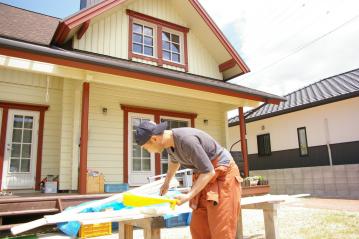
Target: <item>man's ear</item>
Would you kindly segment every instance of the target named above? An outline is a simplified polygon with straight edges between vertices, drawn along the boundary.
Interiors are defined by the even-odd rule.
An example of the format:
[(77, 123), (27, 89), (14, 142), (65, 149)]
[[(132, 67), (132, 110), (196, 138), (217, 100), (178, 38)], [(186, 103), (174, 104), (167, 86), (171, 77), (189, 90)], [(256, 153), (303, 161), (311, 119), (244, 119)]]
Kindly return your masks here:
[(151, 141), (155, 142), (159, 142), (160, 140), (159, 136), (160, 138), (160, 135), (152, 135), (151, 137)]

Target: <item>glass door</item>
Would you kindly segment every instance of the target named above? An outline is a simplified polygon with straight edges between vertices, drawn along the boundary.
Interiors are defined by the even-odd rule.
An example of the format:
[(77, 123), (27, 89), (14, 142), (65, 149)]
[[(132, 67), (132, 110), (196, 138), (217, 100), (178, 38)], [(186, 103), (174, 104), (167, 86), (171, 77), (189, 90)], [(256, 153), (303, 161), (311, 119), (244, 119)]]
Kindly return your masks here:
[[(189, 119), (178, 118), (168, 117), (161, 117), (161, 122), (167, 122), (167, 130), (169, 130), (175, 128), (186, 127), (190, 127), (191, 122), (190, 121)], [(164, 150), (161, 155), (161, 174), (163, 174), (167, 173), (168, 166), (168, 162), (169, 158), (166, 150)]]
[(135, 138), (135, 133), (137, 128), (141, 122), (146, 121), (153, 121), (154, 119), (153, 115), (139, 114), (133, 113), (129, 113), (129, 136), (128, 143), (129, 148), (128, 153), (129, 151), (129, 166), (128, 170), (129, 180), (129, 185), (134, 186), (142, 185), (143, 184), (148, 183), (147, 177), (155, 175), (155, 158), (154, 154), (151, 154), (146, 150), (136, 143)]
[(32, 189), (35, 185), (35, 173), (37, 153), (38, 127), (38, 122), (39, 114), (38, 112), (18, 110), (9, 110), (5, 154), (5, 158), (3, 172), (2, 189)]

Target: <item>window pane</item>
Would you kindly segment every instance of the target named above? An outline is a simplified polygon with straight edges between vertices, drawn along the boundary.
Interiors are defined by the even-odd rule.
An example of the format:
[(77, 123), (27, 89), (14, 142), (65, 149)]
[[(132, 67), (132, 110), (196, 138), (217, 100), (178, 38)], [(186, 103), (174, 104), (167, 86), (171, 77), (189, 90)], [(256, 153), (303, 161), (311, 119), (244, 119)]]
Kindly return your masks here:
[(307, 141), (306, 134), (306, 130), (303, 128), (298, 130), (299, 137), (299, 141), (300, 151), (301, 155), (306, 155), (308, 154)]
[(164, 32), (162, 34), (162, 40), (165, 41), (170, 41), (170, 33)]
[(32, 129), (33, 123), (33, 117), (29, 116), (26, 116), (24, 122), (24, 128), (27, 128)]
[(11, 157), (20, 157), (20, 154), (21, 144), (12, 144), (11, 155)]
[(22, 134), (22, 130), (20, 129), (13, 129), (13, 135), (12, 142), (21, 142)]
[(14, 118), (14, 128), (22, 128), (23, 126), (23, 116), (17, 115), (15, 115)]
[(141, 25), (134, 23), (133, 26), (133, 32), (139, 33), (142, 34), (142, 25)]
[(139, 158), (134, 158), (133, 161), (133, 171), (141, 171), (141, 159)]
[(174, 34), (171, 34), (172, 38), (172, 40), (171, 38), (172, 42), (179, 43), (179, 36)]
[(140, 53), (142, 54), (143, 50), (142, 45), (137, 44), (133, 44), (133, 52)]
[(133, 41), (134, 43), (138, 43), (142, 44), (143, 43), (143, 39), (142, 35), (136, 34), (134, 32), (133, 37)]
[(145, 157), (150, 158), (150, 154), (147, 150), (142, 148), (142, 157)]
[(154, 38), (145, 36), (144, 39), (144, 44), (149, 46), (153, 46), (153, 39)]
[(141, 156), (141, 147), (138, 145), (133, 145), (132, 153), (132, 157), (140, 158)]
[(31, 143), (32, 141), (32, 130), (24, 130), (23, 133), (23, 142), (26, 143)]
[(19, 172), (20, 168), (20, 159), (13, 159), (12, 157), (10, 164), (10, 172)]
[(22, 158), (30, 158), (31, 156), (31, 144), (23, 144), (22, 147)]
[(180, 46), (177, 44), (173, 43), (172, 42), (171, 47), (172, 52), (179, 53), (180, 51)]
[(182, 121), (181, 123), (180, 121), (179, 127), (188, 127), (188, 122), (184, 121)]
[(170, 43), (165, 41), (163, 41), (162, 44), (163, 44), (162, 48), (165, 50), (171, 51), (170, 50)]
[(180, 62), (180, 55), (178, 54), (173, 53), (172, 56), (172, 61), (179, 62)]
[(21, 162), (21, 172), (30, 172), (30, 159), (22, 159)]
[(161, 158), (164, 159), (168, 159), (168, 155), (167, 150), (163, 150), (162, 153)]
[(146, 35), (153, 36), (153, 29), (149, 27), (144, 27), (144, 34)]
[(137, 118), (133, 118), (132, 121), (133, 130), (135, 130), (139, 125), (141, 121), (141, 119)]
[(264, 135), (258, 135), (257, 137), (258, 155), (263, 156), (270, 155), (271, 153), (270, 139), (270, 135), (268, 134)]
[(171, 57), (170, 52), (164, 51), (163, 52), (163, 59), (167, 60), (171, 60)]
[(162, 165), (162, 168), (161, 171), (162, 169), (161, 173), (163, 174), (167, 172), (168, 168), (168, 163), (162, 163), (161, 167)]
[(153, 48), (151, 47), (145, 46), (144, 49), (144, 54), (146, 55), (153, 56)]
[(142, 163), (143, 163), (142, 167), (143, 166), (142, 170), (145, 171), (150, 171), (151, 167), (151, 160), (148, 158), (144, 158), (146, 159), (143, 159)]

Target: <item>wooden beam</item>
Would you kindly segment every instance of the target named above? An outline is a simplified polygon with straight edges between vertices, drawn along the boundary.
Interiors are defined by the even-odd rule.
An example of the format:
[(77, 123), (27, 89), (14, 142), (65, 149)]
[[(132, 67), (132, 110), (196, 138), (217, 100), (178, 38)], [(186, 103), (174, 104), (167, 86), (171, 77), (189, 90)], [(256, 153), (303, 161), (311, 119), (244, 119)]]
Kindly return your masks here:
[(80, 156), (79, 185), (78, 190), (80, 194), (85, 194), (86, 192), (86, 185), (87, 177), (86, 179), (87, 169), (87, 163), (88, 141), (88, 130), (89, 108), (89, 94), (90, 86), (88, 82), (84, 82), (86, 83), (83, 83), (82, 102), (82, 110), (81, 129), (80, 150)]
[(235, 65), (236, 67), (236, 62), (233, 58), (219, 65), (219, 71), (222, 72), (234, 67)]
[(248, 168), (248, 155), (247, 148), (246, 135), (245, 120), (244, 116), (243, 107), (239, 107), (238, 109), (239, 113), (239, 121), (240, 133), (240, 137), (242, 158), (244, 162), (244, 172), (246, 177), (248, 177), (249, 173)]
[(41, 179), (42, 163), (42, 157), (43, 141), (44, 123), (45, 111), (43, 110), (41, 111), (40, 112), (39, 124), (38, 137), (37, 152), (36, 167), (35, 186), (35, 190), (40, 190)]
[(77, 33), (77, 39), (79, 39), (79, 41), (86, 32), (90, 24), (90, 20), (89, 20), (85, 22), (81, 25), (81, 27)]

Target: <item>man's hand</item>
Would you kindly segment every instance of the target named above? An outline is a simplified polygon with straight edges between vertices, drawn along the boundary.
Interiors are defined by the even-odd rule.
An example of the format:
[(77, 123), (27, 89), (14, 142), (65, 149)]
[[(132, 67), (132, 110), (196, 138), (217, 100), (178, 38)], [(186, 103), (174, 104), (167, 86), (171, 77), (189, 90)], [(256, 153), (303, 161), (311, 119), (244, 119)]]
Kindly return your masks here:
[(178, 200), (177, 205), (181, 205), (186, 202), (190, 200), (190, 195), (188, 194), (178, 194), (180, 195), (176, 195), (175, 198)]
[(165, 195), (168, 191), (169, 187), (169, 184), (167, 182), (163, 182), (165, 183), (161, 186), (160, 190), (160, 194), (161, 196)]

